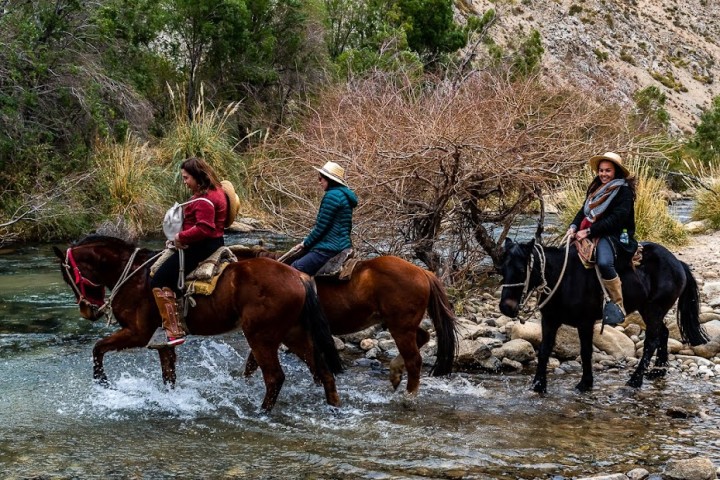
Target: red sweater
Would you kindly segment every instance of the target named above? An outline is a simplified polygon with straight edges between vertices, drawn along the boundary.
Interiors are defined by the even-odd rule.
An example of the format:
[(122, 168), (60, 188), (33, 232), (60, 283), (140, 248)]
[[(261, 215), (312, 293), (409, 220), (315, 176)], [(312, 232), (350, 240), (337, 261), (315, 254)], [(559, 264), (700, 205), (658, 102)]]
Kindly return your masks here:
[(210, 189), (204, 194), (197, 194), (192, 196), (191, 199), (202, 198), (207, 198), (212, 202), (212, 206), (207, 202), (203, 200), (195, 201), (184, 206), (184, 212), (183, 229), (178, 235), (178, 239), (182, 244), (189, 245), (206, 239), (223, 237), (224, 231), (224, 224), (227, 214), (227, 199), (221, 187), (214, 189)]

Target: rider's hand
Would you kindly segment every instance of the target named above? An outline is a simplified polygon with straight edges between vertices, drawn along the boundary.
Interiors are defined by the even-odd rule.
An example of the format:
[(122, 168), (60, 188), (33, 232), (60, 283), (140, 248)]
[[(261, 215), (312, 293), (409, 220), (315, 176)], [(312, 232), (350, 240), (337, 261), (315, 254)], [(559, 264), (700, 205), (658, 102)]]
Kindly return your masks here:
[(174, 244), (175, 248), (179, 249), (183, 249), (187, 248), (187, 245), (183, 244), (179, 239), (179, 236), (176, 236), (174, 242)]
[(302, 250), (304, 248), (304, 244), (302, 242), (293, 247), (293, 250)]
[(567, 231), (566, 236), (569, 236), (572, 240), (575, 236), (575, 229), (574, 227), (570, 227)]

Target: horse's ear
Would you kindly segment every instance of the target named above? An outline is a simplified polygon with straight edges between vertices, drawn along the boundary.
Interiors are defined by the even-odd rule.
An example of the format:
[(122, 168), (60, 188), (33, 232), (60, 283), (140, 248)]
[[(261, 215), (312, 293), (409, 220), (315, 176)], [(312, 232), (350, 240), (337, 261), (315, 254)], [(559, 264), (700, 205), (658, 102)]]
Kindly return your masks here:
[(503, 249), (504, 251), (508, 251), (514, 244), (514, 243), (510, 238), (506, 237), (503, 245)]
[(61, 261), (65, 261), (65, 255), (60, 249), (55, 246), (52, 247), (52, 248), (55, 254)]

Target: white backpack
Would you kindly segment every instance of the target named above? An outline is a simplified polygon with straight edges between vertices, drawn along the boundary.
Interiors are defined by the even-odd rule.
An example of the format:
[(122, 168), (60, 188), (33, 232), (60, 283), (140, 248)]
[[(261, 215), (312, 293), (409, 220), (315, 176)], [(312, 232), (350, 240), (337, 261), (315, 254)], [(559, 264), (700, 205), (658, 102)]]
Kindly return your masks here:
[(174, 241), (176, 236), (182, 229), (184, 214), (182, 207), (190, 203), (201, 200), (208, 202), (214, 209), (214, 205), (208, 198), (201, 197), (182, 203), (175, 203), (166, 213), (163, 220), (163, 231), (169, 241)]

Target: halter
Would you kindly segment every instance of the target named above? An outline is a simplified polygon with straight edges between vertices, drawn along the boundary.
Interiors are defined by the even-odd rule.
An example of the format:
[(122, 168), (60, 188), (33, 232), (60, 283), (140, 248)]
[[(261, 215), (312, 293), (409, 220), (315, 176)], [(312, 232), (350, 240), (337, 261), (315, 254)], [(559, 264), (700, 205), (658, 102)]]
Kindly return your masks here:
[[(131, 255), (127, 262), (121, 275), (113, 288), (107, 301), (104, 301), (105, 295), (105, 286), (101, 284), (96, 284), (83, 276), (73, 256), (72, 247), (66, 251), (66, 260), (61, 264), (69, 276), (74, 279), (71, 283), (72, 288), (78, 297), (77, 304), (86, 303), (99, 315), (98, 318), (106, 314), (106, 310), (110, 307), (116, 295), (120, 288), (128, 279), (162, 254), (161, 252), (153, 256), (147, 260), (137, 268), (131, 272), (130, 271), (136, 256), (140, 249), (136, 248)], [(102, 288), (102, 299), (88, 297), (85, 291), (85, 286), (89, 286), (97, 288)], [(112, 308), (108, 316), (108, 325), (113, 321)]]
[[(524, 282), (509, 284), (502, 284), (501, 288), (507, 288), (523, 286), (523, 290), (519, 302), (519, 311), (525, 316), (517, 316), (522, 325), (533, 314), (545, 306), (553, 296), (557, 290), (564, 276), (568, 260), (569, 250), (570, 236), (566, 236), (564, 263), (561, 272), (555, 285), (552, 289), (549, 288), (545, 274), (546, 258), (544, 248), (536, 243), (533, 246), (533, 250), (530, 254), (526, 268), (526, 277)], [(530, 288), (530, 280), (534, 266), (535, 258), (536, 253), (539, 261), (541, 281), (537, 286)], [(526, 307), (525, 303), (534, 293), (536, 293), (537, 300), (535, 308)], [(537, 303), (543, 294), (548, 295), (541, 303)]]

